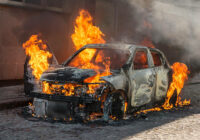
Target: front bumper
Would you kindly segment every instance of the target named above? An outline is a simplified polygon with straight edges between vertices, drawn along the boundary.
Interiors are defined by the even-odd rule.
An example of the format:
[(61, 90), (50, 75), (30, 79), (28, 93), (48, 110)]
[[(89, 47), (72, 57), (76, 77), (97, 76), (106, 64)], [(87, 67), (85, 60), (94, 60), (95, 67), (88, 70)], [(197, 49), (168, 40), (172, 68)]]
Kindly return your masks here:
[(35, 91), (33, 91), (28, 95), (31, 97), (43, 99), (54, 101), (57, 101), (70, 102), (86, 103), (90, 103), (98, 101), (97, 100), (96, 98), (88, 96), (80, 96), (82, 97), (70, 96), (59, 95), (53, 94), (46, 94)]

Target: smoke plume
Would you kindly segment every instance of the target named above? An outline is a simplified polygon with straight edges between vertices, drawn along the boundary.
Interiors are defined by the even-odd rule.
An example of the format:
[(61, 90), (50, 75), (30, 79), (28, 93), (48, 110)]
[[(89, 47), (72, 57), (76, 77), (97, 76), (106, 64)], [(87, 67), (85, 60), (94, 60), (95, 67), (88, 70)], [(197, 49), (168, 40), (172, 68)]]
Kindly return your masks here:
[[(196, 0), (127, 0), (125, 3), (127, 4), (126, 13), (128, 13), (129, 18), (129, 32), (131, 31), (131, 24), (134, 29), (133, 34), (129, 33), (130, 34), (123, 35), (122, 40), (125, 38), (129, 40), (133, 40), (133, 38), (137, 41), (142, 38), (147, 37), (151, 39), (157, 48), (161, 49), (166, 55), (171, 63), (178, 61), (186, 63), (189, 67), (191, 74), (193, 74), (200, 71), (200, 48), (199, 44), (200, 38), (200, 1)], [(137, 37), (132, 37), (136, 35)]]

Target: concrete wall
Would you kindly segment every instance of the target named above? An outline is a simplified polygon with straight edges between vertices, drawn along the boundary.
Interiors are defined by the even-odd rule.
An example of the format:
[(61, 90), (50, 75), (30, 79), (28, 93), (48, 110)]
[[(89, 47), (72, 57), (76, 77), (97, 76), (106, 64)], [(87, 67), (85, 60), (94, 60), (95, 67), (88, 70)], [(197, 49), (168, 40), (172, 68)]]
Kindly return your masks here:
[(17, 36), (18, 34), (17, 28), (21, 25), (25, 17), (25, 14), (21, 14), (21, 11), (18, 10), (18, 16), (16, 16), (16, 13), (11, 10), (4, 7), (0, 7), (0, 53), (0, 80), (11, 79), (19, 79), (22, 77), (23, 73), (23, 64), (25, 59), (25, 55), (23, 50), (21, 46)]

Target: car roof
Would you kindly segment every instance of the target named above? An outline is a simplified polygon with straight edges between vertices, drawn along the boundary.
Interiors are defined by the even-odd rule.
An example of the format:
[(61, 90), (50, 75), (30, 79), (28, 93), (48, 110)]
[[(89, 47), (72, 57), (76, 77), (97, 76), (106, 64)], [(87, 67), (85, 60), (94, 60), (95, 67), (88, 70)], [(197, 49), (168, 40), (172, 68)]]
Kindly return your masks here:
[(145, 49), (154, 50), (161, 53), (164, 56), (162, 52), (158, 49), (154, 48), (150, 48), (145, 46), (133, 44), (117, 43), (108, 43), (104, 44), (91, 44), (85, 45), (85, 46), (81, 48), (77, 51), (65, 61), (63, 63), (64, 66), (69, 60), (73, 58), (73, 56), (77, 54), (81, 51), (86, 48), (105, 48), (118, 49), (131, 51), (129, 52), (132, 53), (136, 50), (134, 49), (143, 49), (143, 48)]
[(148, 47), (140, 45), (131, 44), (117, 43), (108, 43), (104, 44), (89, 44), (83, 47), (88, 48), (106, 48), (119, 49), (132, 50), (138, 48), (148, 48)]

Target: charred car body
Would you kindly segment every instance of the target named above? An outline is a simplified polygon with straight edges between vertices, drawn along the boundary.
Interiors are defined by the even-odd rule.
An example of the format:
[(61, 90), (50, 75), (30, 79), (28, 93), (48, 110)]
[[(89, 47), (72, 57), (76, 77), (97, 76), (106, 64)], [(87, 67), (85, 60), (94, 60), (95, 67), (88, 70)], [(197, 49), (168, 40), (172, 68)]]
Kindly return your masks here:
[[(165, 99), (170, 81), (171, 73), (171, 68), (163, 53), (157, 49), (129, 44), (91, 44), (83, 47), (62, 64), (55, 67), (51, 67), (41, 75), (40, 81), (41, 89), (34, 90), (29, 93), (29, 96), (34, 97), (35, 114), (39, 116), (49, 116), (59, 118), (76, 117), (84, 119), (89, 119), (92, 114), (100, 114), (105, 121), (112, 117), (120, 119), (124, 117), (127, 114), (135, 111), (144, 106), (151, 107), (162, 101)], [(90, 62), (102, 68), (97, 71), (93, 69), (84, 68), (84, 63), (83, 62), (79, 68), (80, 62), (78, 65), (74, 65), (80, 55), (86, 50), (96, 50), (92, 57), (90, 57)], [(98, 56), (103, 54), (105, 59), (109, 57), (110, 64), (109, 65), (109, 70), (110, 74), (105, 76), (106, 75), (100, 77), (100, 82), (94, 83), (95, 82), (89, 83), (86, 79), (94, 76), (105, 71), (104, 60), (98, 61)], [(45, 85), (48, 85), (48, 90), (44, 90), (46, 89)], [(88, 55), (84, 57), (88, 60)]]

